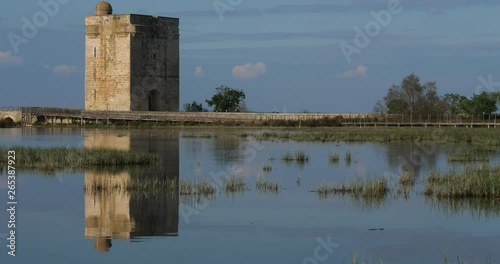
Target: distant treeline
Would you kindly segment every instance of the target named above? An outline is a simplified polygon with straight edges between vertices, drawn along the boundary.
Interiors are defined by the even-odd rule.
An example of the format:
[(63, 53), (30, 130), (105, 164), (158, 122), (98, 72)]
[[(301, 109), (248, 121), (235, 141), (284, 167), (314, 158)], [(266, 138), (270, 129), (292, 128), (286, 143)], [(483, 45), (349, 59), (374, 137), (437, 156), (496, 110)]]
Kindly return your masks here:
[(479, 94), (475, 94), (469, 98), (459, 94), (453, 93), (449, 93), (442, 96), (438, 95), (436, 83), (435, 81), (423, 83), (420, 82), (420, 77), (412, 73), (403, 79), (400, 85), (393, 85), (389, 88), (385, 97), (377, 102), (372, 111), (377, 114), (399, 114), (419, 116), (438, 115), (455, 115), (462, 114), (468, 116), (478, 116), (495, 113), (498, 109), (497, 105), (500, 101), (500, 92), (495, 91), (487, 92), (484, 91)]

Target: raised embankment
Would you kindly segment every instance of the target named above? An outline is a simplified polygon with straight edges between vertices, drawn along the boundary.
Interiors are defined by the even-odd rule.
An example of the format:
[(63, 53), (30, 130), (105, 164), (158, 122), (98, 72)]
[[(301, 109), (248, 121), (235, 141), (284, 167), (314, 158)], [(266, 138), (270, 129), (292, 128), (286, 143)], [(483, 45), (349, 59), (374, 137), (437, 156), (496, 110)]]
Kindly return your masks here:
[(157, 112), (103, 111), (88, 111), (77, 109), (34, 107), (22, 107), (18, 108), (0, 109), (0, 121), (10, 117), (14, 122), (20, 123), (24, 126), (30, 126), (36, 123), (47, 124), (67, 124), (84, 125), (90, 123), (98, 123), (120, 121), (125, 122), (144, 121), (198, 123), (218, 123), (235, 124), (240, 123), (270, 125), (312, 124), (329, 126), (341, 124), (345, 125), (368, 126), (438, 126), (497, 127), (497, 116), (467, 117), (460, 115), (453, 116), (447, 115), (428, 116), (394, 115), (352, 114), (330, 113), (231, 113), (209, 112)]

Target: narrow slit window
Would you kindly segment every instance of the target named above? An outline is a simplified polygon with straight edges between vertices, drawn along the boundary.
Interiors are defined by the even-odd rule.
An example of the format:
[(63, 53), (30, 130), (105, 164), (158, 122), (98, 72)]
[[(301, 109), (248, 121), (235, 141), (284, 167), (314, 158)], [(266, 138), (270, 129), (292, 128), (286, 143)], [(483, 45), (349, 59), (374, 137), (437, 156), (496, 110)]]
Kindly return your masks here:
[(97, 55), (97, 51), (95, 46), (93, 49), (93, 56), (96, 57)]

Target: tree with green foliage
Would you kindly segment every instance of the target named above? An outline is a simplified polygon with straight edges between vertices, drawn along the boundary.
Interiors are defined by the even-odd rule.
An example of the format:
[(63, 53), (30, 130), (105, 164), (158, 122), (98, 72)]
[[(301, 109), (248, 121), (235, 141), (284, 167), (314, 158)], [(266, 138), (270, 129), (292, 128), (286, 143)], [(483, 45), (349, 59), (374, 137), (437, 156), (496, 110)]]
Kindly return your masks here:
[(448, 113), (451, 114), (463, 114), (464, 112), (464, 104), (468, 99), (464, 96), (459, 94), (453, 93), (448, 93), (443, 96), (443, 100), (447, 103)]
[(185, 103), (183, 107), (185, 112), (207, 112), (208, 110), (204, 108), (203, 109), (202, 103), (198, 103), (195, 101), (192, 102), (194, 103)]
[(206, 101), (210, 107), (214, 106), (214, 112), (239, 112), (241, 105), (244, 101), (245, 97), (245, 93), (241, 90), (232, 88), (222, 85), (216, 88), (216, 93), (211, 99)]
[(400, 85), (392, 85), (384, 98), (385, 105), (378, 101), (374, 108), (374, 111), (382, 112), (386, 112), (389, 114), (411, 114), (415, 115), (424, 114), (436, 114), (444, 112), (446, 108), (446, 104), (437, 93), (436, 82), (427, 82), (422, 84), (420, 81), (420, 77), (413, 73), (412, 73), (403, 79)]
[(482, 92), (481, 94), (477, 94), (473, 95), (470, 99), (463, 100), (461, 106), (464, 112), (469, 115), (475, 115), (492, 114), (498, 110), (497, 102), (497, 93), (492, 93)]

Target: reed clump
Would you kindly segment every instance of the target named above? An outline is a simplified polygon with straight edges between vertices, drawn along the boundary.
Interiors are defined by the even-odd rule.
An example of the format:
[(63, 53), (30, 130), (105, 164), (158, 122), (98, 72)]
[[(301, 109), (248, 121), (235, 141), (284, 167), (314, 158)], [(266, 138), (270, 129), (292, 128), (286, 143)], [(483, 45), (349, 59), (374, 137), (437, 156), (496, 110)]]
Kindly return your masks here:
[(216, 188), (213, 183), (204, 180), (200, 181), (195, 181), (188, 179), (190, 180), (181, 180), (179, 184), (179, 194), (182, 196), (187, 196), (191, 195), (202, 196), (208, 198), (215, 196), (216, 190)]
[(267, 164), (263, 166), (262, 169), (264, 172), (271, 172), (272, 170), (272, 166), (271, 164)]
[(415, 185), (416, 181), (416, 177), (414, 173), (410, 171), (406, 170), (402, 172), (399, 179), (399, 185), (402, 187), (412, 187)]
[(345, 155), (345, 160), (346, 166), (350, 167), (349, 166), (351, 165), (352, 161), (352, 155), (350, 151), (347, 151)]
[[(18, 157), (23, 157), (16, 161), (16, 166), (21, 169), (38, 169), (47, 171), (61, 169), (80, 169), (104, 166), (119, 166), (142, 165), (151, 165), (161, 162), (157, 154), (129, 151), (106, 149), (68, 148), (60, 147), (49, 148), (16, 146), (10, 148), (0, 147), (0, 153), (6, 153), (11, 150), (15, 151)], [(0, 165), (4, 164), (6, 159), (0, 160)]]
[(368, 178), (364, 180), (357, 178), (356, 180), (350, 183), (336, 184), (328, 185), (322, 184), (317, 187), (316, 192), (321, 196), (326, 196), (330, 194), (335, 195), (347, 195), (369, 197), (377, 198), (378, 197), (385, 197), (391, 190), (389, 181), (384, 178), (378, 178), (376, 179)]
[(329, 163), (335, 165), (337, 165), (338, 164), (340, 159), (339, 154), (335, 153), (334, 154), (330, 154), (329, 157)]
[(256, 183), (256, 189), (262, 192), (271, 192), (278, 193), (280, 186), (278, 181), (276, 180), (269, 180), (264, 177), (258, 177)]
[(309, 162), (309, 156), (303, 151), (298, 151), (292, 154), (288, 152), (283, 155), (282, 158), (282, 162), (288, 165), (294, 163), (294, 161), (296, 165), (300, 167), (302, 167), (307, 163)]
[(245, 190), (245, 185), (243, 177), (231, 176), (224, 179), (224, 188), (227, 193), (242, 192), (246, 191)]
[(467, 165), (464, 170), (452, 170), (445, 172), (432, 171), (429, 175), (426, 182), (424, 194), (427, 196), (439, 198), (496, 198), (500, 197), (500, 167), (478, 166)]

